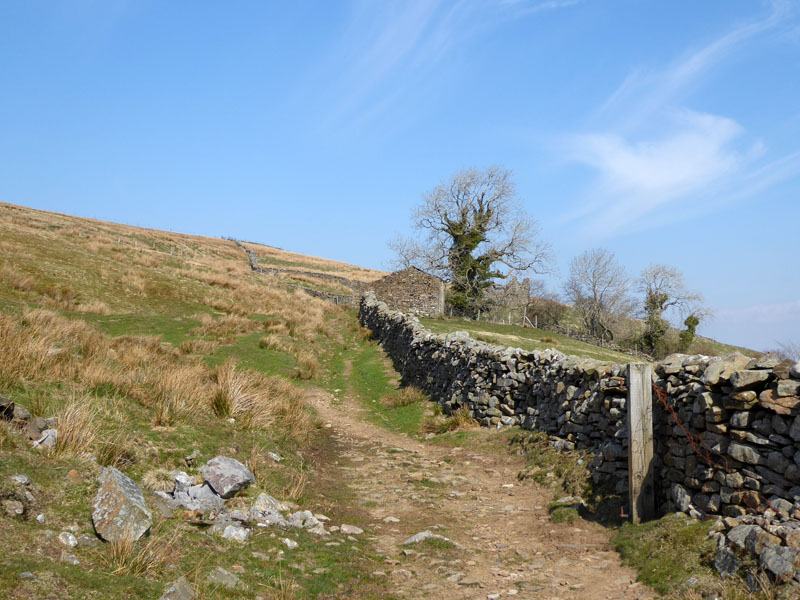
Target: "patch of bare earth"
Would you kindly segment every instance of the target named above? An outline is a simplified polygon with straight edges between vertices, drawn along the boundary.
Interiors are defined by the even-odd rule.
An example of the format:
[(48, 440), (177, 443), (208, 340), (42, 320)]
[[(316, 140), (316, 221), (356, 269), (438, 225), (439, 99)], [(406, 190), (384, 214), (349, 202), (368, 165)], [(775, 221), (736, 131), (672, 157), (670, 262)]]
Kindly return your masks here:
[[(618, 555), (608, 546), (609, 533), (599, 525), (578, 519), (572, 523), (553, 523), (547, 514), (554, 492), (529, 481), (519, 482), (515, 476), (523, 466), (521, 459), (503, 453), (423, 443), (366, 422), (357, 403), (316, 390), (311, 399), (321, 418), (331, 425), (332, 434), (342, 449), (337, 465), (346, 482), (372, 520), (363, 535), (370, 536), (385, 561), (372, 576), (387, 579), (390, 592), (399, 597), (456, 599), (489, 597), (605, 599), (652, 598), (652, 592), (637, 582), (634, 571), (621, 565)], [(405, 546), (403, 542), (423, 529), (444, 536), (456, 543), (458, 548), (435, 542)], [(490, 437), (494, 432), (483, 430), (478, 435)]]

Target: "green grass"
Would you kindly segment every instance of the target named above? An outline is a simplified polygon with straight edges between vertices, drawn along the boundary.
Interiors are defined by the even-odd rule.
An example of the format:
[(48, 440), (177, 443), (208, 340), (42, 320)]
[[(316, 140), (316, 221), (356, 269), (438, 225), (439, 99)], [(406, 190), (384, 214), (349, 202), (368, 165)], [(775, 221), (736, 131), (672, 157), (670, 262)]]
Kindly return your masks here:
[(294, 356), (286, 353), (259, 347), (259, 340), (264, 336), (263, 332), (241, 335), (236, 338), (234, 344), (219, 346), (212, 355), (205, 357), (205, 361), (211, 366), (217, 366), (229, 360), (234, 360), (241, 366), (269, 375), (281, 375), (289, 377), (295, 372), (296, 361)]
[(545, 330), (530, 328), (524, 328), (514, 325), (505, 325), (460, 319), (436, 319), (426, 318), (421, 320), (422, 324), (434, 333), (444, 334), (456, 331), (467, 331), (472, 338), (498, 345), (516, 347), (531, 351), (552, 348), (568, 355), (585, 356), (598, 360), (619, 363), (631, 362), (632, 357), (626, 354), (598, 347), (551, 332)]
[(373, 343), (365, 343), (363, 349), (352, 359), (352, 369), (351, 380), (354, 391), (368, 409), (373, 421), (392, 430), (413, 435), (418, 433), (423, 418), (430, 409), (426, 404), (417, 403), (396, 407), (388, 407), (383, 403), (383, 399), (394, 392), (395, 388), (391, 385), (379, 346)]
[(665, 594), (679, 586), (692, 576), (706, 577), (711, 575), (711, 569), (703, 564), (715, 545), (706, 537), (711, 522), (697, 521), (672, 515), (668, 515), (658, 520), (636, 525), (626, 524), (622, 526), (612, 540), (612, 545), (620, 554), (625, 564), (632, 566), (639, 571), (639, 580), (651, 587), (661, 594)]

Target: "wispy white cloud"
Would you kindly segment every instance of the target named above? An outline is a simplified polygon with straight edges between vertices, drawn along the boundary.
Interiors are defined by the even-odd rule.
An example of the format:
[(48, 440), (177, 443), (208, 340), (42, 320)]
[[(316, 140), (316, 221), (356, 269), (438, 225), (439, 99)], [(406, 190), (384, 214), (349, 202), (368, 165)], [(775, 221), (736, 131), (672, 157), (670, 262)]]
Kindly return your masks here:
[(766, 17), (742, 24), (698, 50), (688, 53), (664, 69), (638, 70), (629, 75), (593, 117), (593, 132), (567, 135), (562, 138), (562, 149), (569, 160), (586, 165), (597, 175), (580, 206), (564, 217), (569, 221), (584, 221), (578, 233), (598, 237), (613, 236), (621, 230), (639, 230), (677, 218), (677, 208), (689, 208), (695, 213), (712, 210), (722, 205), (759, 192), (783, 180), (800, 174), (800, 154), (792, 154), (765, 162), (768, 153), (763, 141), (749, 134), (737, 121), (723, 116), (692, 111), (682, 106), (688, 94), (711, 69), (729, 59), (736, 49), (759, 37), (781, 31), (792, 12), (785, 2), (776, 2)]
[(323, 74), (315, 73), (313, 79), (318, 84), (323, 81), (323, 89), (316, 91), (320, 96), (329, 100), (321, 117), (327, 126), (351, 127), (363, 125), (383, 115), (398, 113), (392, 110), (404, 102), (402, 114), (412, 112), (408, 102), (420, 98), (419, 90), (438, 83), (437, 73), (442, 63), (460, 47), (507, 21), (575, 5), (582, 0), (507, 0), (498, 4), (495, 0), (411, 0), (376, 2), (369, 0), (357, 0), (353, 5), (348, 24), (337, 44), (333, 47), (320, 69)]

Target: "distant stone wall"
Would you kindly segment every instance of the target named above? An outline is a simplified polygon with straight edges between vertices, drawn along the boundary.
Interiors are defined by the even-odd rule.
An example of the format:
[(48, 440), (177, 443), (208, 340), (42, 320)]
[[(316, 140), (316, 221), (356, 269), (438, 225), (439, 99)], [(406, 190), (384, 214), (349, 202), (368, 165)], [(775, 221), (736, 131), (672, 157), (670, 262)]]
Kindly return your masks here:
[[(258, 261), (258, 255), (241, 242), (231, 238), (227, 238), (245, 251), (247, 255), (249, 265), (252, 270), (263, 274), (275, 276), (281, 274), (295, 274), (309, 276), (344, 285), (354, 290), (359, 290), (365, 284), (340, 277), (331, 275), (288, 269), (267, 268), (259, 266)], [(337, 305), (356, 306), (359, 296), (358, 292), (351, 295), (338, 295), (295, 284), (286, 284), (290, 287), (301, 290), (310, 295), (333, 303)]]
[[(757, 359), (735, 354), (721, 358), (700, 356), (672, 355), (654, 366), (654, 462), (657, 505), (662, 513), (679, 510), (693, 516), (724, 515), (716, 532), (723, 567), (736, 559), (732, 549), (746, 550), (757, 556), (761, 565), (779, 578), (800, 577), (800, 392), (800, 364), (768, 357)], [(557, 436), (559, 447), (591, 450), (595, 455), (589, 467), (596, 482), (610, 482), (618, 492), (626, 492), (628, 440), (626, 403), (627, 385), (624, 366), (564, 355), (555, 350), (531, 351), (496, 346), (473, 340), (464, 332), (436, 336), (424, 328), (416, 318), (395, 311), (369, 293), (361, 299), (359, 318), (386, 350), (406, 384), (417, 386), (432, 396), (448, 414), (464, 406), (482, 426), (520, 426)]]
[(374, 292), (377, 298), (393, 308), (402, 312), (419, 316), (434, 316), (444, 314), (444, 282), (439, 278), (424, 272), (416, 267), (410, 267), (395, 272), (365, 286), (365, 290)]

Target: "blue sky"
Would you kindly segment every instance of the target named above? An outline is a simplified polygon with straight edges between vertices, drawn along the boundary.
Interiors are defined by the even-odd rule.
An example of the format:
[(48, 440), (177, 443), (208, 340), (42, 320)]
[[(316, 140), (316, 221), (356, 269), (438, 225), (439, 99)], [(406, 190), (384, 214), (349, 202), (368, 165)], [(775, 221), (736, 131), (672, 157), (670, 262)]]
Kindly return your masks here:
[(391, 257), (385, 243), (396, 232), (407, 233), (410, 214), (421, 194), (458, 169), (499, 163), (513, 170), (525, 206), (556, 256), (549, 286), (559, 289), (572, 257), (596, 246), (611, 249), (632, 275), (653, 262), (678, 267), (717, 313), (700, 331), (723, 341), (764, 349), (800, 336), (800, 3), (759, 1), (533, 0), (245, 2), (97, 0), (0, 2), (0, 199), (6, 202), (161, 229), (256, 240), (287, 249), (377, 268), (387, 268)]

